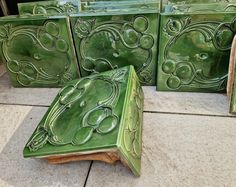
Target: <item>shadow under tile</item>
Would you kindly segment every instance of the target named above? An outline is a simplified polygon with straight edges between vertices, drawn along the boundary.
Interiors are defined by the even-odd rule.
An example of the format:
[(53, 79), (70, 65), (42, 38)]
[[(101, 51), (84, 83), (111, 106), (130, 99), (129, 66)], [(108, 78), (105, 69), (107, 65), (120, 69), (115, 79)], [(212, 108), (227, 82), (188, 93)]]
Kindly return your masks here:
[(5, 146), (0, 154), (0, 186), (2, 186), (1, 179), (4, 183), (4, 187), (7, 184), (14, 186), (24, 187), (31, 186), (29, 187), (44, 186), (83, 186), (87, 175), (90, 163), (89, 161), (77, 162), (72, 163), (68, 164), (58, 165), (49, 165), (46, 161), (42, 160), (32, 159), (23, 159), (23, 149), (26, 143), (29, 138), (44, 114), (48, 108), (34, 107), (29, 113), (20, 125), (18, 129), (14, 133)]

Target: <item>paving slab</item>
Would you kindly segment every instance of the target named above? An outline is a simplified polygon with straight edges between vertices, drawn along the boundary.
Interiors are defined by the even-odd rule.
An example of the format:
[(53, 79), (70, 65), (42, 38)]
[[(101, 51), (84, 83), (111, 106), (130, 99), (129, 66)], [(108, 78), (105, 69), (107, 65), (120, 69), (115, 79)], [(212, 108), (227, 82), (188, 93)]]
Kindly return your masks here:
[[(233, 116), (229, 112), (229, 102), (226, 94), (220, 94), (198, 93), (189, 93), (167, 92), (157, 92), (155, 87), (143, 87), (144, 91), (145, 99), (145, 105), (144, 110), (148, 112), (174, 113), (192, 114), (207, 115)], [(33, 105), (40, 106), (49, 106), (55, 97), (59, 90), (58, 88), (13, 88), (10, 83), (8, 75), (4, 74), (0, 79), (0, 103), (5, 104)]]
[(0, 129), (1, 133), (0, 142), (1, 153), (0, 154), (0, 186), (6, 187), (11, 186), (25, 187), (40, 186), (83, 186), (90, 166), (90, 162), (86, 161), (67, 164), (61, 165), (51, 165), (46, 162), (42, 160), (26, 159), (23, 158), (23, 154), (22, 152), (26, 142), (31, 135), (47, 109), (46, 107), (13, 106), (0, 105), (0, 118), (1, 122)]
[(236, 161), (235, 157), (236, 153), (236, 118), (216, 117), (188, 115), (158, 114), (152, 114), (144, 113), (144, 120), (143, 143), (142, 174), (140, 178), (135, 178), (130, 171), (119, 163), (113, 166), (97, 162), (93, 163), (87, 183), (88, 187), (97, 186), (112, 186), (127, 187), (131, 186), (140, 187), (146, 186), (150, 187), (167, 186), (189, 186), (193, 187), (206, 186), (236, 186)]
[(16, 88), (12, 87), (9, 78), (9, 77), (6, 72), (1, 78), (0, 76), (0, 103), (3, 104), (25, 105), (36, 106), (50, 106), (51, 103), (57, 94), (59, 90), (59, 88)]
[(157, 92), (155, 87), (143, 87), (145, 95), (145, 105), (144, 110), (148, 112), (174, 113), (190, 114), (207, 115), (233, 116), (229, 112), (229, 100), (225, 94), (207, 93), (202, 93), (180, 92)]

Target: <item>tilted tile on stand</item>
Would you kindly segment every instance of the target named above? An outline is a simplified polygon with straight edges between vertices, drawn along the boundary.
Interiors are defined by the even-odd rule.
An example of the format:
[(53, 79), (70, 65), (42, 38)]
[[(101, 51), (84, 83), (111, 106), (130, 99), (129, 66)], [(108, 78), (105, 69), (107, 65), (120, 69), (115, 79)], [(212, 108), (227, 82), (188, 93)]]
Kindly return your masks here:
[(120, 160), (131, 169), (134, 174), (140, 176), (142, 139), (143, 107), (143, 92), (133, 67), (131, 66), (97, 74), (72, 81), (65, 86), (58, 94), (26, 145), (23, 153), (25, 157), (42, 158), (46, 159), (51, 163), (66, 163), (71, 161), (88, 160), (99, 160), (109, 163), (113, 163)]
[(129, 65), (133, 65), (134, 66), (140, 80), (143, 85), (155, 85), (156, 81), (157, 46), (159, 21), (159, 14), (157, 11), (141, 12), (133, 11), (127, 12), (120, 12), (116, 13), (112, 12), (102, 13), (85, 13), (71, 16), (72, 30), (76, 47), (81, 75), (85, 76), (96, 73)]
[(52, 17), (35, 16), (31, 17), (9, 17), (0, 19), (0, 41), (1, 45), (0, 49), (0, 53), (10, 75), (13, 86), (20, 87), (59, 87), (71, 80), (79, 77), (78, 65), (74, 47), (70, 30), (69, 18), (61, 16), (62, 17)]
[(227, 87), (227, 94), (230, 100), (230, 113), (232, 113), (236, 114), (236, 72), (235, 74), (236, 70), (236, 37), (235, 35), (233, 42), (231, 52), (229, 68), (229, 75)]
[(160, 37), (158, 71), (157, 89), (163, 91), (187, 91), (210, 92), (225, 92), (228, 72), (228, 65), (232, 40), (236, 31), (236, 13), (229, 12), (227, 13), (202, 13), (196, 14), (192, 13), (184, 14), (167, 14), (163, 13), (161, 16), (161, 24), (160, 28), (163, 32), (160, 33)]
[(56, 0), (54, 1), (42, 1), (34, 2), (22, 3), (18, 3), (18, 10), (20, 15), (54, 15), (67, 14), (78, 13), (80, 8), (79, 1), (77, 0)]

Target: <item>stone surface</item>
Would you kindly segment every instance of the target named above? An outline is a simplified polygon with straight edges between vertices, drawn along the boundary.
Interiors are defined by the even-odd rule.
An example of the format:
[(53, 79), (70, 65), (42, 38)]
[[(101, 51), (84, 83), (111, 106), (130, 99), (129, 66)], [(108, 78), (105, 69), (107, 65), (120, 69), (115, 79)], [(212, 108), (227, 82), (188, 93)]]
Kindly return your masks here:
[(38, 160), (28, 160), (24, 159), (22, 154), (22, 150), (28, 138), (31, 134), (41, 118), (44, 114), (48, 108), (33, 107), (25, 106), (8, 106), (0, 105), (0, 116), (1, 124), (0, 128), (1, 132), (0, 145), (1, 150), (0, 157), (0, 186), (8, 187), (9, 186), (29, 187), (34, 186), (83, 186), (86, 178), (90, 163), (91, 162), (84, 162), (62, 165), (49, 165), (47, 162)]
[(159, 16), (158, 12), (154, 13), (142, 13), (140, 10), (139, 14), (116, 13), (113, 16), (112, 13), (105, 15), (105, 13), (101, 14), (81, 14), (71, 17), (72, 30), (75, 42), (78, 58), (81, 74), (82, 76), (86, 76), (96, 72), (101, 72), (112, 69), (129, 65), (133, 65), (143, 85), (155, 85), (156, 79), (157, 46), (157, 40), (159, 21)]
[(152, 187), (161, 186), (236, 186), (236, 162), (235, 158), (236, 150), (236, 118), (182, 115), (156, 114), (150, 114), (144, 113), (144, 119), (142, 173), (141, 178), (134, 178), (124, 167), (119, 164), (112, 167), (108, 167), (101, 163), (94, 162), (91, 169), (86, 186), (118, 186), (122, 187), (129, 186), (148, 186)]
[(192, 114), (197, 115), (209, 115), (230, 116), (228, 108), (229, 104), (229, 101), (226, 94), (206, 93), (200, 93), (166, 92), (156, 92), (154, 87), (143, 87), (145, 99), (144, 111), (149, 112), (172, 113)]
[(157, 89), (161, 91), (177, 91), (212, 92), (225, 92), (228, 72), (228, 66), (231, 44), (236, 30), (235, 26), (236, 18), (236, 12), (232, 13), (211, 13), (207, 14), (207, 20), (206, 18), (206, 14), (202, 13), (194, 14), (163, 14), (161, 20), (160, 29), (164, 31), (160, 33), (160, 43), (158, 69)]
[(71, 34), (69, 22), (69, 18), (65, 17), (50, 17), (50, 18), (41, 16), (35, 17), (14, 17), (6, 17), (0, 19), (0, 28), (1, 32), (0, 41), (1, 45), (0, 54), (4, 60), (8, 71), (10, 75), (12, 84), (17, 87), (60, 87), (70, 80), (79, 77), (78, 66)]
[[(149, 87), (145, 86), (143, 89), (145, 98), (144, 103), (144, 111), (149, 112), (172, 113), (194, 114), (197, 115), (211, 115), (228, 116), (230, 115), (228, 111), (229, 101), (226, 94), (195, 93), (157, 92), (156, 91), (155, 87)], [(0, 103), (11, 104), (29, 105), (46, 106), (50, 106), (50, 105), (60, 89), (54, 88), (45, 88), (41, 89), (35, 88), (26, 88), (22, 89), (18, 88), (14, 88), (10, 86), (10, 83), (7, 75), (5, 73), (4, 77), (0, 77)]]

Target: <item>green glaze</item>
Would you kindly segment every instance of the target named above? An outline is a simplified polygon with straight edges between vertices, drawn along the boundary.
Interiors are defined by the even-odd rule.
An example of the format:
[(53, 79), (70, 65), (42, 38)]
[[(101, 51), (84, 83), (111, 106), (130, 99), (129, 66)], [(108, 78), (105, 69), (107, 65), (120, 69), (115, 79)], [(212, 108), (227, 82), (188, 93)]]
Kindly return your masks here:
[(236, 3), (206, 3), (202, 4), (192, 4), (174, 5), (165, 5), (164, 10), (165, 13), (170, 13), (181, 14), (189, 12), (194, 12), (198, 13), (203, 12), (205, 13), (210, 12), (236, 12)]
[(129, 65), (133, 65), (134, 66), (140, 80), (143, 85), (154, 85), (156, 81), (157, 44), (159, 20), (159, 14), (155, 12), (151, 13), (145, 13), (135, 14), (119, 13), (99, 14), (93, 13), (76, 15), (71, 17), (72, 30), (80, 68), (82, 77), (92, 74)]
[(138, 12), (142, 10), (154, 10), (152, 11), (160, 10), (160, 3), (155, 1), (140, 2), (130, 1), (122, 1), (116, 2), (112, 1), (112, 2), (107, 1), (101, 2), (102, 1), (96, 2), (92, 2), (88, 1), (90, 2), (81, 2), (81, 11), (84, 12), (112, 12), (125, 11), (129, 12), (130, 11), (134, 11)]
[(236, 29), (236, 13), (211, 13), (207, 14), (207, 20), (205, 13), (197, 14), (191, 13), (193, 14), (161, 14), (161, 27), (163, 32), (160, 33), (160, 37), (158, 71), (157, 89), (164, 91), (188, 91), (211, 92), (221, 92), (225, 91), (228, 71), (228, 65), (231, 45)]
[(166, 1), (170, 4), (192, 4), (207, 3), (225, 3), (236, 2), (236, 0), (168, 0)]
[(69, 14), (78, 13), (79, 11), (79, 1), (75, 0), (57, 0), (53, 1), (43, 1), (24, 3), (18, 3), (18, 10), (20, 15), (54, 15)]
[(142, 132), (143, 92), (135, 72), (132, 66), (98, 74), (72, 81), (65, 86), (58, 94), (28, 142), (23, 152), (24, 157), (47, 157), (55, 155), (62, 155), (94, 153), (102, 152), (112, 150), (116, 150), (121, 157), (136, 175), (140, 175)]
[(79, 77), (77, 62), (70, 29), (69, 18), (65, 17), (14, 17), (0, 19), (0, 43), (1, 41), (0, 53), (10, 75), (13, 86), (20, 87), (59, 87), (71, 80)]

